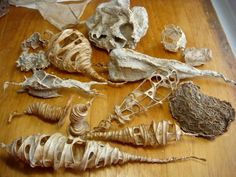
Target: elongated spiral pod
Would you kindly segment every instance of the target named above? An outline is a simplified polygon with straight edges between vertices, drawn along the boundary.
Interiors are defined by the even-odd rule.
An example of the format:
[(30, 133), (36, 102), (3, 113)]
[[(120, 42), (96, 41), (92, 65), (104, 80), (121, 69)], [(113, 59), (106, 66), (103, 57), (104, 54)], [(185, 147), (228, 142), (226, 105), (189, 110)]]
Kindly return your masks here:
[(89, 130), (89, 125), (86, 119), (87, 118), (88, 110), (91, 104), (90, 105), (90, 102), (86, 104), (78, 104), (73, 106), (71, 110), (70, 117), (69, 134), (73, 136), (78, 136), (83, 134), (87, 131)]
[(90, 139), (121, 142), (122, 143), (127, 144), (131, 144), (137, 146), (153, 146), (153, 147), (166, 145), (166, 144), (171, 142), (180, 140), (181, 136), (183, 135), (196, 136), (193, 134), (189, 134), (182, 131), (179, 126), (169, 121), (167, 121), (163, 120), (155, 124), (154, 120), (151, 124), (146, 125), (142, 124), (137, 126), (132, 127), (128, 127), (121, 130), (110, 131), (104, 132), (94, 132), (88, 133), (82, 137), (85, 139)]
[(67, 29), (57, 34), (53, 35), (49, 43), (48, 48), (47, 55), (49, 60), (53, 65), (61, 70), (69, 72), (77, 72), (82, 73), (91, 77), (97, 80), (97, 81), (106, 82), (111, 85), (118, 86), (118, 85), (122, 85), (124, 83), (113, 83), (100, 76), (97, 72), (93, 69), (91, 59), (92, 53), (92, 49), (88, 40), (84, 36), (82, 33), (77, 30), (73, 29)]
[(112, 147), (107, 144), (105, 145), (98, 142), (92, 141), (84, 141), (79, 138), (70, 139), (58, 133), (51, 135), (41, 135), (39, 134), (17, 139), (8, 145), (1, 143), (0, 146), (1, 148), (5, 148), (7, 152), (17, 159), (19, 159), (28, 164), (32, 167), (40, 166), (41, 167), (53, 167), (55, 170), (61, 167), (77, 169), (81, 171), (88, 169), (98, 168), (103, 167), (130, 162), (155, 163), (161, 164), (166, 163), (179, 161), (191, 159), (196, 159), (205, 161), (205, 159), (196, 157), (195, 156), (181, 157), (177, 158), (173, 157), (165, 159), (154, 159), (142, 156), (134, 155), (126, 153), (121, 151), (117, 148)]
[(67, 117), (69, 117), (71, 109), (71, 104), (72, 98), (70, 98), (65, 106), (62, 107), (60, 106), (51, 105), (43, 102), (37, 102), (30, 105), (29, 105), (23, 113), (19, 113), (15, 112), (11, 113), (8, 119), (9, 124), (10, 123), (14, 117), (25, 115), (25, 114), (30, 115), (34, 115), (39, 117), (43, 119), (43, 120), (47, 120), (55, 122), (59, 122), (58, 123), (59, 126), (63, 125), (64, 122)]

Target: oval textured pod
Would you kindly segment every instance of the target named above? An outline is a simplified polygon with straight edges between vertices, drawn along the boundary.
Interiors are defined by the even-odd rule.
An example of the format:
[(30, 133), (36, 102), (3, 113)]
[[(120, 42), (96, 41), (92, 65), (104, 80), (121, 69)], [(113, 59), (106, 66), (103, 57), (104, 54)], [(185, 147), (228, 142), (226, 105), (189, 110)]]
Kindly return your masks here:
[(39, 134), (26, 137), (19, 138), (13, 141), (11, 144), (7, 145), (3, 143), (0, 143), (0, 148), (5, 148), (8, 153), (17, 159), (19, 159), (33, 167), (39, 166), (40, 167), (53, 167), (55, 170), (62, 167), (67, 168), (71, 168), (83, 171), (87, 169), (91, 169), (104, 167), (119, 164), (123, 164), (129, 162), (152, 163), (160, 164), (179, 161), (191, 159), (196, 159), (205, 161), (205, 159), (199, 158), (194, 156), (180, 157), (172, 157), (164, 159), (150, 158), (144, 156), (140, 156), (127, 153), (121, 151), (117, 148), (112, 147), (107, 144), (103, 144), (98, 142), (92, 141), (84, 141), (79, 138), (71, 139), (64, 136), (59, 133), (56, 133), (52, 135)]
[(92, 53), (92, 49), (89, 42), (84, 36), (82, 33), (77, 30), (73, 29), (67, 29), (57, 34), (53, 35), (49, 43), (48, 48), (47, 55), (49, 60), (53, 65), (61, 70), (69, 72), (77, 72), (82, 73), (91, 77), (99, 81), (106, 82), (110, 84), (111, 85), (119, 85), (124, 83), (113, 83), (100, 76), (97, 72), (93, 69), (91, 59)]

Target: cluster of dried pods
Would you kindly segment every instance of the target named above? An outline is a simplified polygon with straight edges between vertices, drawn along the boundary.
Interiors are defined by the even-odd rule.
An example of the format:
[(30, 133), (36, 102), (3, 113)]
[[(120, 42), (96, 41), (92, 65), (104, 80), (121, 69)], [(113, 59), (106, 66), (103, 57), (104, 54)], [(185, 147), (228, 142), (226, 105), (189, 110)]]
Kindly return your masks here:
[[(17, 139), (8, 145), (1, 143), (1, 147), (6, 149), (8, 153), (34, 167), (38, 166), (58, 168), (62, 167), (83, 170), (102, 167), (129, 162), (158, 163), (166, 163), (190, 159), (206, 160), (193, 156), (177, 158), (173, 157), (166, 159), (155, 159), (129, 154), (107, 145), (92, 140), (114, 141), (137, 146), (150, 146), (155, 147), (165, 145), (174, 141), (178, 141), (182, 135), (193, 136), (214, 137), (226, 131), (230, 122), (234, 120), (235, 112), (229, 103), (205, 95), (200, 92), (198, 87), (190, 83), (179, 84), (180, 79), (189, 78), (197, 76), (208, 76), (222, 79), (226, 82), (236, 85), (236, 82), (227, 78), (223, 74), (213, 71), (196, 69), (192, 66), (199, 66), (212, 58), (211, 50), (203, 48), (185, 48), (187, 42), (185, 34), (180, 27), (173, 25), (166, 26), (162, 33), (162, 43), (166, 49), (172, 52), (181, 51), (187, 64), (174, 60), (164, 60), (148, 56), (122, 47), (134, 48), (139, 40), (145, 35), (148, 27), (148, 16), (144, 7), (134, 7), (130, 9), (130, 0), (112, 0), (98, 5), (95, 15), (85, 22), (89, 30), (89, 40), (99, 47), (110, 51), (110, 60), (108, 66), (110, 81), (102, 77), (93, 69), (91, 60), (92, 50), (89, 41), (76, 29), (67, 29), (57, 34), (53, 34), (49, 42), (41, 38), (40, 33), (35, 33), (21, 44), (23, 52), (17, 62), (17, 66), (23, 71), (33, 70), (33, 76), (20, 83), (12, 82), (5, 82), (4, 89), (10, 84), (23, 86), (20, 92), (25, 92), (36, 97), (49, 98), (60, 96), (56, 91), (61, 88), (77, 88), (89, 94), (97, 94), (96, 90), (91, 89), (91, 85), (102, 84), (108, 84), (114, 86), (122, 85), (126, 82), (144, 79), (142, 83), (127, 96), (120, 105), (115, 106), (114, 113), (102, 121), (91, 130), (86, 119), (92, 101), (85, 104), (78, 104), (72, 105), (72, 97), (64, 107), (51, 105), (41, 102), (30, 104), (23, 113), (13, 112), (8, 119), (9, 123), (16, 116), (20, 116), (24, 114), (39, 116), (43, 119), (57, 122), (61, 126), (67, 118), (71, 120), (68, 129), (69, 138), (58, 133), (51, 135), (39, 134)], [(119, 130), (110, 130), (114, 122), (121, 124), (126, 124), (136, 115), (162, 103), (169, 99), (172, 116), (179, 122), (180, 126), (168, 121), (154, 122), (148, 125), (144, 124)], [(65, 80), (41, 70), (48, 67), (50, 63), (60, 70), (85, 74), (101, 82), (92, 81), (85, 83), (70, 79)], [(30, 50), (47, 48), (47, 52), (40, 50), (36, 53), (29, 53)], [(214, 116), (204, 113), (206, 106), (209, 112), (214, 112)], [(160, 91), (161, 86), (166, 90), (164, 97)], [(216, 104), (214, 108), (205, 105)], [(122, 83), (115, 83), (111, 81), (122, 81)], [(225, 111), (219, 111), (223, 107)]]

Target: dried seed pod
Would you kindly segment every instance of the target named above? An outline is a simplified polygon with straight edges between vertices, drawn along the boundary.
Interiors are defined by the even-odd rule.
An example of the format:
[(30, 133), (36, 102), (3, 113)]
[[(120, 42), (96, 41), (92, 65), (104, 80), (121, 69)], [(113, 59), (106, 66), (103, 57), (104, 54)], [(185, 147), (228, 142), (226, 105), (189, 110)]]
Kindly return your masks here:
[[(49, 60), (53, 65), (61, 70), (71, 72), (77, 72), (85, 74), (99, 81), (106, 82), (112, 85), (116, 85), (116, 83), (112, 83), (108, 81), (104, 78), (99, 75), (92, 67), (92, 64), (91, 60), (92, 50), (89, 42), (84, 36), (84, 35), (77, 30), (71, 29), (67, 29), (55, 35), (50, 39), (47, 55)], [(117, 85), (121, 85), (118, 82)]]
[(14, 117), (19, 116), (25, 115), (25, 114), (38, 116), (39, 117), (45, 120), (56, 122), (58, 122), (58, 126), (62, 126), (65, 120), (69, 117), (71, 110), (71, 104), (72, 98), (70, 98), (67, 103), (66, 106), (60, 107), (62, 106), (57, 106), (48, 104), (43, 102), (37, 102), (32, 104), (27, 107), (23, 113), (20, 113), (14, 112), (10, 114), (8, 121), (10, 123)]
[(155, 106), (155, 105), (162, 104), (163, 101), (166, 100), (170, 93), (170, 92), (162, 94), (159, 89), (164, 86), (165, 87), (173, 89), (177, 86), (178, 82), (177, 74), (176, 71), (170, 68), (162, 68), (160, 67), (158, 71), (154, 72), (151, 76), (146, 79), (134, 90), (127, 96), (119, 106), (115, 106), (115, 108), (114, 113), (109, 116), (108, 118), (101, 121), (98, 126), (94, 128), (94, 131), (103, 131), (109, 129), (111, 126), (113, 121), (115, 121), (121, 124), (125, 124), (125, 123), (130, 121), (132, 117), (133, 116), (142, 112), (146, 111), (151, 108)]
[(58, 133), (48, 136), (50, 135), (41, 135), (39, 134), (17, 139), (7, 146), (3, 143), (0, 144), (0, 148), (5, 148), (8, 153), (17, 159), (19, 159), (28, 164), (32, 167), (40, 166), (41, 167), (53, 167), (55, 170), (61, 167), (76, 169), (83, 171), (87, 169), (91, 169), (109, 166), (117, 164), (123, 164), (129, 162), (151, 163), (155, 163), (160, 164), (179, 161), (191, 159), (196, 159), (205, 161), (205, 159), (196, 157), (195, 156), (181, 157), (177, 158), (173, 157), (165, 159), (154, 159), (142, 156), (134, 155), (122, 152), (117, 148), (113, 148), (107, 144), (106, 145), (93, 141), (83, 141), (79, 138), (74, 139), (70, 139)]
[(64, 80), (54, 75), (50, 74), (47, 73), (41, 70), (34, 70), (33, 76), (29, 78), (25, 78), (25, 81), (24, 81), (20, 83), (12, 82), (8, 82), (8, 81), (4, 83), (4, 91), (10, 84), (14, 85), (18, 85), (22, 86), (22, 89), (17, 92), (26, 92), (30, 95), (43, 98), (51, 98), (61, 96), (56, 92), (61, 88), (76, 88), (83, 91), (88, 94), (92, 95), (97, 94), (96, 90), (90, 88), (92, 87), (90, 86), (102, 84), (107, 84), (105, 83), (97, 82), (93, 81), (89, 82), (81, 82), (76, 80), (68, 79)]
[(91, 105), (91, 102), (90, 102), (86, 104), (78, 104), (73, 106), (71, 110), (70, 117), (69, 134), (76, 137), (83, 134), (89, 130), (89, 125), (86, 119), (87, 118), (88, 110)]
[(146, 125), (142, 124), (137, 126), (125, 128), (121, 130), (117, 130), (104, 132), (94, 132), (88, 133), (82, 137), (85, 139), (113, 141), (120, 142), (126, 144), (131, 144), (137, 146), (150, 146), (155, 147), (163, 145), (165, 145), (174, 141), (178, 141), (182, 135), (196, 136), (193, 134), (189, 134), (182, 131), (179, 126), (175, 124), (168, 121), (163, 120), (163, 121), (156, 123), (154, 121), (150, 124)]
[(185, 63), (186, 63), (192, 66), (199, 66), (204, 64), (212, 59), (212, 51), (210, 49), (206, 48), (186, 48), (183, 52), (184, 60), (185, 58)]
[(162, 30), (161, 38), (161, 42), (166, 50), (170, 51), (171, 52), (176, 52), (185, 48), (187, 42), (186, 37), (184, 33), (180, 27), (176, 25), (170, 24), (172, 25), (169, 25), (165, 26), (163, 32)]
[(208, 138), (213, 138), (226, 132), (230, 124), (235, 118), (235, 111), (229, 102), (219, 100), (219, 99), (206, 95), (201, 92), (199, 87), (191, 82), (182, 83), (170, 96), (169, 99), (171, 112), (174, 118), (178, 121), (181, 128), (186, 132), (196, 134), (203, 137)]
[(115, 81), (135, 81), (147, 78), (155, 71), (162, 67), (173, 68), (177, 73), (178, 78), (181, 79), (196, 77), (201, 77), (206, 76), (210, 77), (223, 79), (225, 82), (230, 83), (236, 86), (236, 82), (227, 78), (222, 74), (218, 72), (209, 70), (200, 70), (196, 68), (176, 60), (166, 59), (162, 59), (149, 56), (135, 51), (130, 49), (115, 49), (110, 52), (109, 70), (109, 74), (110, 80)]

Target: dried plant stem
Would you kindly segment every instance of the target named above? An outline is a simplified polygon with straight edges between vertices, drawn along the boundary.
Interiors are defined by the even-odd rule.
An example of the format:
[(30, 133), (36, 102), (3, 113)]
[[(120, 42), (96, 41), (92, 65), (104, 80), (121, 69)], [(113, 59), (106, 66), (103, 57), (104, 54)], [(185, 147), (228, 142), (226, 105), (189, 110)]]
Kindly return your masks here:
[(37, 102), (30, 105), (29, 105), (23, 113), (19, 113), (15, 112), (11, 113), (8, 119), (9, 124), (11, 122), (13, 118), (21, 116), (26, 114), (31, 115), (39, 116), (41, 118), (45, 120), (55, 121), (59, 123), (57, 124), (60, 126), (62, 126), (65, 120), (66, 119), (68, 118), (70, 114), (71, 108), (72, 96), (68, 101), (66, 105), (67, 106), (60, 107), (62, 106), (57, 106), (51, 105), (41, 102)]

